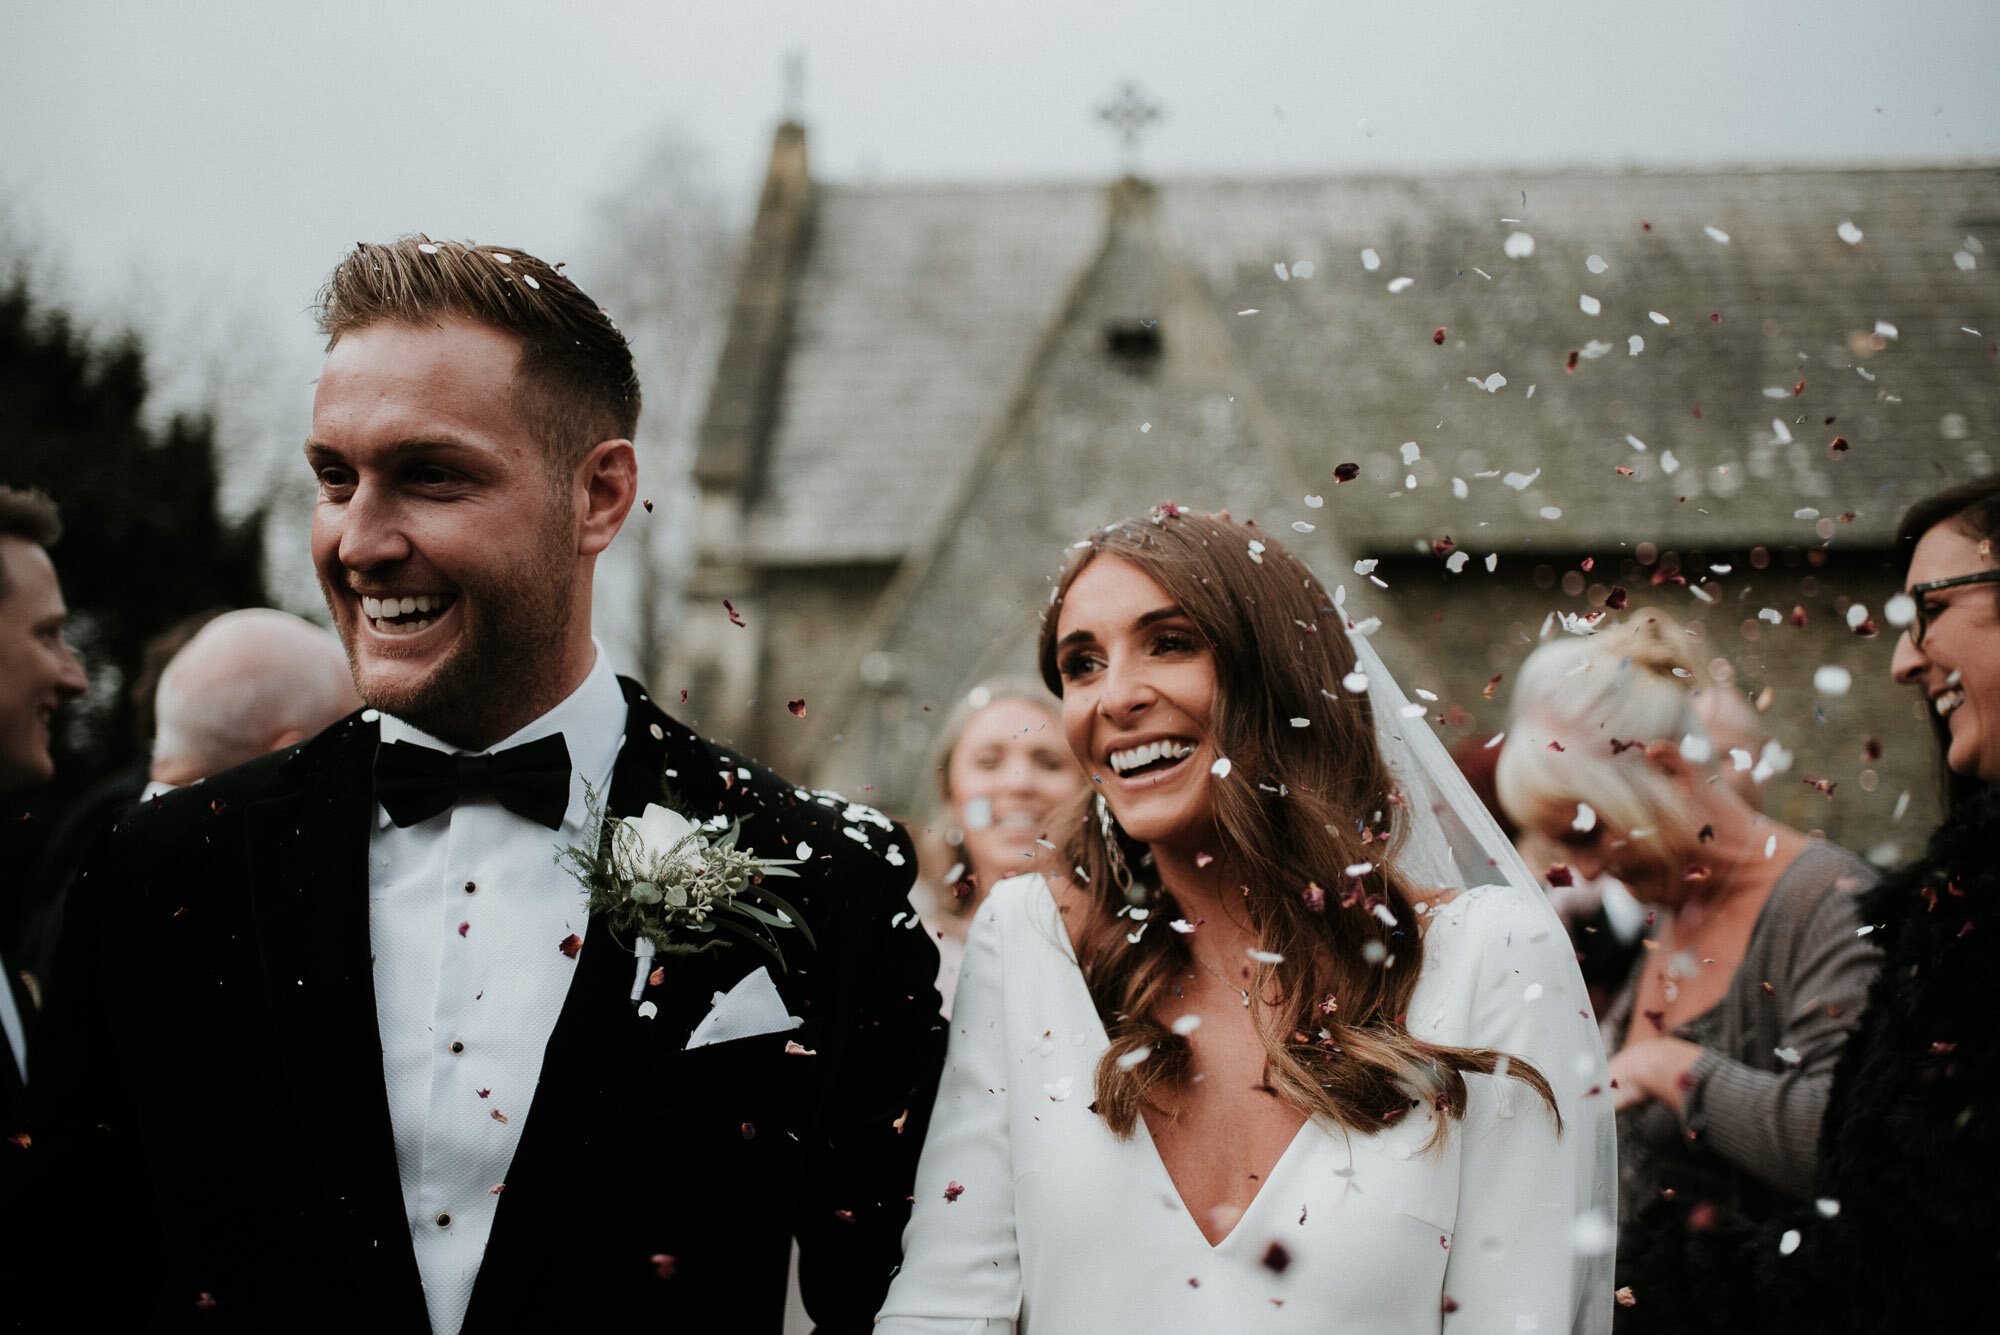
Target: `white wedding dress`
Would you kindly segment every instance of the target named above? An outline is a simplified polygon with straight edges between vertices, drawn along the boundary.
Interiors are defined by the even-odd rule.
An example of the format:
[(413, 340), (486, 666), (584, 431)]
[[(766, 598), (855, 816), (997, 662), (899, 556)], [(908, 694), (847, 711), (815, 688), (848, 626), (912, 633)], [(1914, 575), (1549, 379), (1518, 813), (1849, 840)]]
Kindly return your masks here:
[(1230, 1233), (1211, 1247), (1182, 1202), (1144, 1126), (1120, 1142), (1090, 1110), (1095, 1066), (1108, 1044), (1046, 884), (1036, 875), (997, 884), (972, 927), (952, 1021), (948, 1062), (918, 1176), (904, 1264), (876, 1321), (881, 1335), (1074, 1335), (1246, 1333), (1564, 1332), (1609, 1326), (1608, 1288), (1608, 1221), (1616, 1215), (1595, 1105), (1609, 1100), (1589, 1007), (1568, 940), (1535, 890), (1506, 884), (1470, 889), (1432, 913), (1408, 1029), (1431, 1042), (1493, 1048), (1532, 1060), (1556, 1088), (1570, 1131), (1559, 1138), (1545, 1103), (1520, 1079), (1471, 1075), (1467, 1113), (1431, 1151), (1432, 1119), (1415, 1113), (1370, 1137), (1308, 1120)]

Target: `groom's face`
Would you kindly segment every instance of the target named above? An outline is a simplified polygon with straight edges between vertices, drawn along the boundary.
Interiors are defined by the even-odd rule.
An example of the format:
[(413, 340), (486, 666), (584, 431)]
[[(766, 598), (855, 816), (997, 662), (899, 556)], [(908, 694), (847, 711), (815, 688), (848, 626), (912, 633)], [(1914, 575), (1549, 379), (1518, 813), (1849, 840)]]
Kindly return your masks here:
[(319, 484), (311, 541), (318, 576), (364, 701), (457, 745), (481, 748), (506, 736), (560, 700), (579, 581), (577, 522), (570, 496), (545, 465), (542, 445), (514, 406), (519, 341), (487, 326), (455, 321), (424, 327), (384, 322), (344, 335), (330, 352), (319, 380), (307, 456)]

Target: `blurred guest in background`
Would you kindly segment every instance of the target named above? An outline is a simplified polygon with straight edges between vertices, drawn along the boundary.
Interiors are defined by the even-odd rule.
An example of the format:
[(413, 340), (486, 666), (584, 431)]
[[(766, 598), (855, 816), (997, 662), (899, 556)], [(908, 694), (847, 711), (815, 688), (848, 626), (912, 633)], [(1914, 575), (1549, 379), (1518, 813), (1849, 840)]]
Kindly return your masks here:
[(1595, 1012), (1602, 1013), (1625, 982), (1650, 926), (1650, 913), (1607, 871), (1586, 877), (1570, 866), (1567, 848), (1536, 830), (1517, 827), (1498, 799), (1496, 776), (1504, 733), (1465, 736), (1450, 749), (1452, 759), (1529, 867), (1535, 871), (1570, 938)]
[[(67, 612), (54, 566), (46, 549), (59, 539), (61, 527), (57, 506), (43, 494), (0, 486), (0, 794), (43, 784), (54, 775), (49, 738), (53, 716), (62, 703), (83, 693), (88, 684), (80, 663), (63, 638)], [(19, 973), (0, 953), (0, 1131), (11, 1130), (21, 1117), (28, 1071), (28, 1047), (36, 1006)], [(29, 879), (24, 868), (0, 867), (0, 893), (17, 894)]]
[(1875, 880), (1874, 871), (1847, 851), (1764, 818), (1725, 780), (1694, 699), (1705, 680), (1684, 652), (1684, 632), (1660, 612), (1644, 612), (1593, 636), (1547, 645), (1531, 655), (1519, 675), (1497, 780), (1501, 800), (1515, 820), (1564, 845), (1576, 874), (1590, 878), (1607, 871), (1658, 914), (1656, 933), (1602, 1017), (1619, 1107), (1620, 1214), (1628, 1220), (1666, 1192), (1698, 1195), (1760, 1218), (1806, 1195), (1834, 1065), (1873, 975), (1874, 951), (1856, 935), (1855, 896)]
[(361, 706), (339, 639), (329, 632), (289, 613), (263, 607), (229, 612), (208, 622), (167, 666), (160, 679), (155, 705), (157, 729), (150, 766), (148, 793), (185, 786), (258, 756), (302, 741)]
[(200, 629), (225, 609), (208, 609), (181, 619), (145, 642), (139, 675), (129, 684), (138, 757), (103, 774), (54, 817), (33, 878), (33, 905), (25, 913), (15, 961), (38, 991), (48, 975), (60, 930), (65, 893), (90, 842), (116, 815), (138, 801), (147, 788), (155, 725), (155, 699), (164, 669)]
[(1930, 497), (1909, 509), (1900, 528), (1898, 548), (1907, 561), (1903, 596), (1890, 605), (1891, 623), (1907, 625), (1891, 661), (1894, 677), (1924, 693), (1945, 769), (1947, 816), (1921, 859), (1888, 875), (1859, 901), (1868, 945), (1881, 951), (1881, 973), (1836, 1072), (1811, 1203), (1759, 1221), (1696, 1194), (1655, 1206), (1622, 1242), (1636, 1305), (1621, 1315), (1620, 1331), (1931, 1332), (1963, 1328), (1967, 1316), (1990, 1309), (2000, 1276), (2000, 1045), (1995, 1038), (1991, 984), (2000, 974), (2000, 614), (2000, 477), (1989, 477)]
[(1085, 783), (1060, 729), (1060, 704), (1038, 681), (996, 680), (974, 688), (945, 721), (935, 753), (950, 866), (935, 885), (920, 880), (912, 896), (925, 927), (938, 943), (941, 959), (938, 988), (948, 1015), (972, 917), (995, 882), (1034, 871), (1055, 877), (1067, 871), (1049, 845), (1058, 812), (1078, 795)]

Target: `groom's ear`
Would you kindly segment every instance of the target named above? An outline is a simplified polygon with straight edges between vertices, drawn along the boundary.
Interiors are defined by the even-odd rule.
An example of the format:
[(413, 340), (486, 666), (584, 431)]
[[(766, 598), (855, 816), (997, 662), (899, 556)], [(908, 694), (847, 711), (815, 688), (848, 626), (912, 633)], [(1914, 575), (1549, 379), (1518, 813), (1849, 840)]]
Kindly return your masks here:
[(581, 509), (578, 536), (578, 555), (593, 556), (605, 549), (624, 523), (637, 495), (637, 472), (635, 448), (629, 439), (612, 439), (598, 443), (577, 466), (574, 494)]

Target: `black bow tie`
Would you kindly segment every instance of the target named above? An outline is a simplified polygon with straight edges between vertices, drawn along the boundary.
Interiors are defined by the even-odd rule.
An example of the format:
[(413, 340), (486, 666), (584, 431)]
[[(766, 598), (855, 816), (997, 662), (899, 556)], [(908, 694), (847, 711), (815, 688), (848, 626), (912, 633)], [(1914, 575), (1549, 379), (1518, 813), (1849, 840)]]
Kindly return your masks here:
[(564, 738), (560, 733), (492, 754), (454, 755), (410, 743), (395, 742), (378, 745), (374, 765), (375, 795), (396, 826), (405, 828), (443, 812), (464, 797), (490, 795), (508, 810), (553, 829), (559, 829), (569, 802), (570, 755)]

